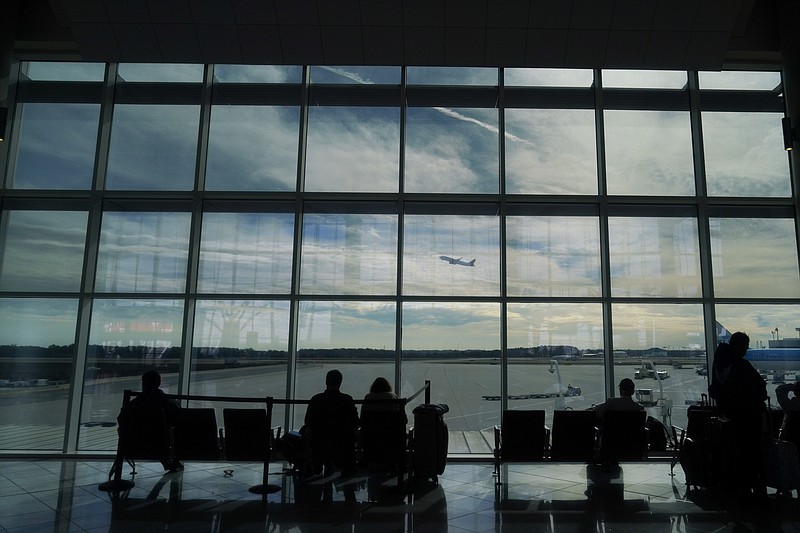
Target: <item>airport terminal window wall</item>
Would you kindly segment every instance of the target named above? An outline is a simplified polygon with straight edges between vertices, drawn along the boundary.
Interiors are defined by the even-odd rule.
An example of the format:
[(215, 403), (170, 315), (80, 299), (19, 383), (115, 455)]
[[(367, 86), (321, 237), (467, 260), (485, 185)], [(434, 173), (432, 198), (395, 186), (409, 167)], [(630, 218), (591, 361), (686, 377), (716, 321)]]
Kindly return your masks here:
[[(115, 421), (124, 388), (138, 389), (140, 372), (157, 366), (168, 392), (303, 399), (323, 389), (325, 372), (337, 366), (345, 375), (344, 389), (359, 399), (376, 376), (386, 376), (405, 397), (431, 379), (433, 400), (450, 406), (451, 453), (483, 453), (502, 409), (588, 408), (614, 393), (617, 380), (634, 376), (651, 415), (679, 424), (707, 386), (705, 370), (714, 343), (735, 329), (749, 332), (753, 348), (800, 348), (797, 314), (800, 295), (795, 194), (781, 137), (782, 97), (777, 72), (675, 72), (530, 69), (107, 64), (32, 62), (18, 64), (9, 141), (0, 145), (3, 168), (0, 281), (0, 450), (107, 451), (116, 447)], [(276, 423), (298, 428), (305, 409), (276, 409)], [(798, 379), (793, 368), (763, 368), (771, 382)]]

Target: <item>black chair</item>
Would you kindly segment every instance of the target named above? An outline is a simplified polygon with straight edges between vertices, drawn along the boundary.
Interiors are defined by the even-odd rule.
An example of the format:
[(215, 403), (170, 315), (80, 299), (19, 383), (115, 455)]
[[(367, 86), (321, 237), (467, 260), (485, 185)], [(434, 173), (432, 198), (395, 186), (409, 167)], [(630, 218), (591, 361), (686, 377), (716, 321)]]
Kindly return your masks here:
[(502, 485), (500, 465), (505, 462), (536, 462), (545, 460), (545, 452), (549, 443), (549, 430), (545, 424), (545, 410), (507, 410), (502, 413), (501, 425), (494, 428), (495, 442), (494, 453), (496, 484)]
[(370, 470), (388, 469), (398, 474), (398, 482), (402, 483), (403, 477), (408, 470), (408, 452), (409, 436), (406, 426), (407, 418), (405, 413), (401, 411), (364, 411), (360, 419), (361, 427), (359, 433), (359, 443), (361, 455), (360, 464)]
[(617, 464), (622, 461), (640, 461), (646, 458), (648, 445), (646, 422), (647, 415), (646, 411), (624, 411), (606, 410), (603, 415), (598, 429), (597, 450), (597, 461), (601, 463)]
[(597, 422), (596, 412), (592, 410), (556, 410), (553, 414), (553, 419), (551, 435), (550, 460), (554, 461), (567, 462), (579, 462), (590, 463), (594, 460), (595, 446), (595, 430)]
[(229, 461), (265, 461), (268, 457), (272, 448), (272, 432), (267, 419), (267, 413), (265, 409), (244, 409), (224, 408), (223, 413), (223, 451), (225, 459)]
[(216, 461), (220, 459), (220, 449), (215, 412), (214, 408), (186, 408), (179, 411), (174, 429), (175, 457), (179, 460)]

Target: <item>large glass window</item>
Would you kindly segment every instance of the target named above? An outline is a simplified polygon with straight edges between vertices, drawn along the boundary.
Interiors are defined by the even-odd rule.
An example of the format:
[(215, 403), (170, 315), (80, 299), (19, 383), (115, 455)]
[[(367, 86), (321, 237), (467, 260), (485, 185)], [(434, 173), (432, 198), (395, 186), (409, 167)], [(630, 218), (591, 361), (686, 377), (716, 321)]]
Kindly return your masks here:
[[(36, 298), (0, 298), (0, 401), (0, 450), (59, 450), (63, 449), (70, 384), (72, 378), (78, 303), (76, 299)], [(116, 396), (117, 410), (120, 398)]]
[(86, 233), (87, 213), (76, 211), (6, 211), (5, 216), (5, 232), (0, 267), (0, 290), (41, 292), (54, 291), (76, 291), (80, 288)]
[(101, 292), (181, 292), (185, 290), (189, 242), (190, 213), (106, 212), (103, 217), (98, 259), (95, 289)]
[(17, 127), (19, 139), (11, 185), (16, 189), (90, 189), (92, 185), (94, 161), (99, 121), (100, 106), (96, 104), (26, 103), (21, 106), (20, 121)]
[(607, 182), (608, 194), (681, 196), (694, 195), (695, 191), (690, 123), (688, 112), (668, 111), (626, 111), (608, 110), (604, 112)]
[(297, 155), (299, 107), (261, 106), (226, 106), (216, 105), (212, 108), (206, 176), (206, 190), (290, 191), (296, 189), (297, 175)]
[(309, 109), (309, 127), (305, 184), (306, 191), (327, 191), (398, 192), (399, 166), (400, 108), (368, 107), (328, 107), (314, 106)]

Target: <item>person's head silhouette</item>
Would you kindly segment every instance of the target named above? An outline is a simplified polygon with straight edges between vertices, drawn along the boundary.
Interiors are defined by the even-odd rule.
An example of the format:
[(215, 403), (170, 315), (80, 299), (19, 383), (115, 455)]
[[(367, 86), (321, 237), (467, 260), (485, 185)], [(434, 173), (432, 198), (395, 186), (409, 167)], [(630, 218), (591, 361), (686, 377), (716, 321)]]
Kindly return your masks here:
[(343, 380), (343, 374), (338, 370), (335, 369), (330, 371), (326, 374), (326, 387), (331, 390), (339, 390)]
[(153, 370), (149, 370), (144, 372), (141, 378), (142, 384), (142, 392), (152, 392), (158, 390), (160, 386), (161, 382), (161, 376), (157, 371)]

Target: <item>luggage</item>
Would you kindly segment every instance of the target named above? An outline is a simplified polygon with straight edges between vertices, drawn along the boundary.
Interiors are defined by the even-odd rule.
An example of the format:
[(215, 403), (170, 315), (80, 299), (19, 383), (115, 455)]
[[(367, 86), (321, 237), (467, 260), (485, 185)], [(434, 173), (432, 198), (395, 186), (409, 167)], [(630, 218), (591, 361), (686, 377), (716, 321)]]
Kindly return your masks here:
[(771, 438), (767, 438), (762, 445), (762, 461), (764, 481), (767, 486), (776, 489), (779, 493), (793, 490), (800, 490), (800, 462), (797, 449), (794, 443)]
[(412, 445), (413, 449), (412, 470), (414, 479), (429, 479), (436, 483), (438, 482), (438, 476), (444, 472), (447, 457), (448, 443), (448, 432), (447, 425), (442, 416), (450, 410), (446, 404), (423, 404), (413, 409), (414, 423)]
[(690, 437), (685, 437), (678, 451), (678, 459), (685, 475), (685, 482), (687, 486), (698, 488), (702, 487), (707, 488), (714, 486), (715, 482), (715, 476), (712, 467), (712, 463), (708, 440), (695, 440)]
[(647, 430), (647, 434), (649, 449), (651, 451), (666, 452), (668, 442), (666, 429), (663, 423), (659, 420), (651, 416), (648, 416), (645, 423)]

